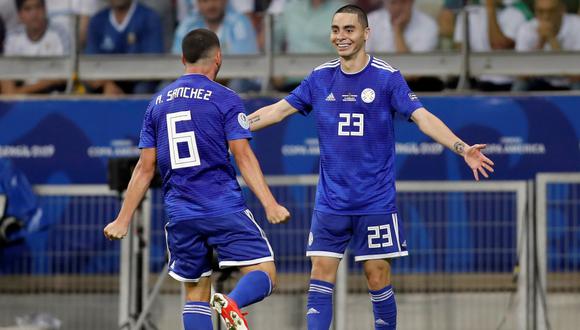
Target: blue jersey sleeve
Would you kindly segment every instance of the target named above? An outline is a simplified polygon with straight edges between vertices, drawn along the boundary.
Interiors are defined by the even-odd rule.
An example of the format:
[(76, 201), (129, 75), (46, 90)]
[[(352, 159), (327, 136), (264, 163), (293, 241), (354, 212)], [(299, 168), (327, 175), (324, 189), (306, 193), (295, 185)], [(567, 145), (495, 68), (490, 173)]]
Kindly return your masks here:
[(139, 148), (152, 148), (156, 147), (156, 135), (155, 122), (152, 114), (153, 110), (153, 100), (146, 110), (140, 135)]
[(224, 124), (226, 135), (227, 140), (248, 139), (252, 139), (249, 122), (247, 118), (245, 113), (245, 109), (241, 100), (237, 95), (233, 95), (230, 101), (225, 103)]
[(312, 97), (311, 82), (313, 74), (312, 73), (302, 81), (300, 85), (293, 90), (285, 99), (288, 103), (298, 110), (302, 115), (308, 115), (312, 110)]
[(391, 76), (388, 82), (388, 88), (391, 104), (395, 111), (399, 113), (409, 120), (413, 112), (417, 109), (423, 107), (417, 96), (410, 89), (399, 71), (395, 71)]

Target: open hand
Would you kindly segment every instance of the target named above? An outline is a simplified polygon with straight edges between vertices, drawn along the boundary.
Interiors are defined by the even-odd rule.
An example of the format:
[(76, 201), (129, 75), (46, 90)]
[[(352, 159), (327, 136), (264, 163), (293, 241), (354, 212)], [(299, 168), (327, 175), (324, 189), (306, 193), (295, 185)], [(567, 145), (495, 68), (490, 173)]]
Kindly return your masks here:
[(472, 169), (474, 177), (479, 182), (479, 172), (486, 178), (490, 177), (486, 171), (494, 172), (493, 166), (495, 164), (480, 151), (486, 148), (486, 144), (476, 144), (465, 148), (464, 154), (464, 159), (468, 166)]
[(290, 218), (290, 213), (285, 207), (278, 204), (274, 205), (265, 209), (267, 218), (268, 221), (273, 224), (278, 224), (283, 223), (289, 220)]

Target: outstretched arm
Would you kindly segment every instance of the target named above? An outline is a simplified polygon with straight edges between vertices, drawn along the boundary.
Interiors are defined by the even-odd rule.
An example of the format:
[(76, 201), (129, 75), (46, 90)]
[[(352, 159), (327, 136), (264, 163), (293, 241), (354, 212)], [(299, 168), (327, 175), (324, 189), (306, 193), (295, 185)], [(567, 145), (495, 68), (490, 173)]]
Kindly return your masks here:
[(265, 210), (268, 221), (273, 224), (282, 223), (290, 219), (290, 215), (287, 209), (277, 203), (266, 182), (258, 162), (247, 140), (245, 139), (229, 140), (229, 147), (235, 159), (244, 180), (248, 186), (259, 199)]
[(439, 143), (445, 146), (463, 157), (468, 166), (472, 169), (475, 179), (479, 182), (479, 172), (486, 178), (489, 178), (487, 171), (494, 172), (493, 167), (494, 163), (480, 151), (486, 147), (486, 144), (477, 144), (469, 146), (454, 134), (439, 118), (432, 114), (424, 108), (419, 108), (412, 113), (411, 118), (419, 127), (422, 132), (432, 138)]
[(104, 228), (104, 235), (110, 239), (121, 239), (127, 235), (129, 225), (135, 211), (149, 187), (150, 183), (154, 176), (156, 163), (156, 148), (141, 149), (140, 158), (132, 174), (120, 212), (116, 219)]
[(299, 111), (291, 105), (287, 101), (283, 99), (278, 102), (268, 106), (259, 109), (248, 116), (251, 131), (256, 131), (280, 122), (289, 116)]

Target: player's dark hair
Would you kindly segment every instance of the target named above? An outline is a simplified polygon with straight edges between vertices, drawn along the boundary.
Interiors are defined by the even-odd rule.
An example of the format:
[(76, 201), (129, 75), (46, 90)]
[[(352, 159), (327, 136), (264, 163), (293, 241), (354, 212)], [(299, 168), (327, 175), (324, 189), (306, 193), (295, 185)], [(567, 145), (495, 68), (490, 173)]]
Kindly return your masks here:
[[(18, 12), (21, 11), (21, 10), (24, 5), (24, 3), (28, 0), (15, 0), (16, 7)], [(45, 1), (46, 0), (40, 0), (42, 7), (46, 8)]]
[(367, 28), (368, 26), (368, 19), (366, 14), (364, 10), (358, 6), (353, 4), (349, 4), (340, 8), (336, 11), (334, 15), (335, 15), (339, 13), (346, 13), (353, 14), (357, 15), (359, 21), (363, 27), (363, 28)]
[(182, 50), (186, 63), (195, 63), (201, 59), (207, 58), (212, 50), (220, 47), (219, 39), (215, 33), (207, 29), (200, 28), (191, 31), (182, 39)]

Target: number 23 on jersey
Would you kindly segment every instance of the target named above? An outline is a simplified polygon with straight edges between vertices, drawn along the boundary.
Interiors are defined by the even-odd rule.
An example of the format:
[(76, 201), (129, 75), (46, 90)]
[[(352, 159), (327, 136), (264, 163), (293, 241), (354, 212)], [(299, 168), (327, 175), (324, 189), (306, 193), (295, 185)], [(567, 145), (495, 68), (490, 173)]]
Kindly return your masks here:
[(364, 114), (360, 113), (339, 113), (338, 130), (338, 136), (364, 136)]

